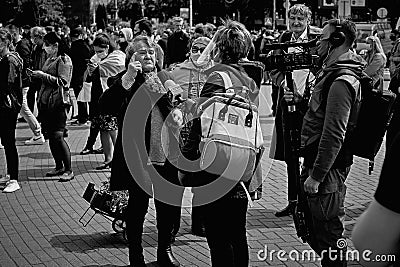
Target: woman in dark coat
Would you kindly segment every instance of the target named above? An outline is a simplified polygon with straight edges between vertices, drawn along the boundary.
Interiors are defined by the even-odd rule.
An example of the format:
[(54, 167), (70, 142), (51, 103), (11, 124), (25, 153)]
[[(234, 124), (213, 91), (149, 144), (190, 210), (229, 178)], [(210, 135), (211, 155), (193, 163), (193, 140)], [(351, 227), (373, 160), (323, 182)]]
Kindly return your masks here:
[(157, 261), (160, 266), (179, 266), (179, 262), (174, 257), (171, 250), (172, 233), (177, 216), (180, 216), (180, 205), (183, 194), (183, 188), (178, 186), (177, 170), (174, 166), (177, 157), (172, 152), (178, 151), (177, 131), (179, 124), (169, 115), (173, 109), (172, 103), (163, 84), (166, 79), (171, 79), (165, 72), (156, 73), (154, 45), (148, 37), (141, 36), (136, 38), (126, 51), (128, 64), (127, 71), (118, 75), (109, 90), (119, 91), (126, 96), (119, 117), (118, 135), (115, 147), (110, 182), (111, 190), (129, 190), (129, 199), (127, 215), (127, 232), (129, 243), (129, 258), (131, 266), (145, 266), (143, 254), (142, 241), (143, 226), (148, 207), (149, 199), (153, 194), (152, 185), (154, 190), (157, 219), (158, 238)]

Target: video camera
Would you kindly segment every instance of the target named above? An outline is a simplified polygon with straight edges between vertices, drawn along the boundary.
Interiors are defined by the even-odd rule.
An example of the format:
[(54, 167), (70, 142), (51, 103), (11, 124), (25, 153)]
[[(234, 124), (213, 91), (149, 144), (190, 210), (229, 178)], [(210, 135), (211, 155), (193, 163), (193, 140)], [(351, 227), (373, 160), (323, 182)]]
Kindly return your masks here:
[[(319, 66), (318, 65), (319, 57), (311, 54), (310, 48), (315, 47), (318, 39), (316, 38), (308, 42), (296, 42), (278, 43), (265, 45), (264, 49), (269, 50), (276, 50), (280, 49), (284, 53), (276, 55), (264, 54), (260, 54), (260, 59), (265, 65), (265, 70), (272, 70), (277, 69), (283, 71), (290, 71), (298, 69), (307, 69)], [(284, 52), (290, 47), (298, 47), (304, 50), (301, 52), (290, 53)]]

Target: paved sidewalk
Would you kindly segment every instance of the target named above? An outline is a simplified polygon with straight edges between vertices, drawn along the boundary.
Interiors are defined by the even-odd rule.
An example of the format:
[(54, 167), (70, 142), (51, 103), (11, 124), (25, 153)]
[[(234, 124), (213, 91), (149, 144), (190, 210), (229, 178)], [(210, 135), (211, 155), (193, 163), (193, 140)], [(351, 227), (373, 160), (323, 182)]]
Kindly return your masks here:
[[(17, 140), (20, 162), (20, 179), (22, 189), (13, 194), (0, 193), (0, 266), (126, 266), (128, 262), (128, 252), (127, 245), (122, 235), (114, 233), (111, 227), (111, 222), (97, 214), (85, 228), (78, 221), (87, 208), (89, 204), (81, 197), (89, 181), (97, 185), (106, 180), (109, 172), (97, 171), (93, 169), (103, 161), (103, 155), (79, 155), (86, 141), (88, 126), (81, 127), (75, 126), (69, 128), (68, 142), (72, 153), (73, 168), (76, 175), (75, 179), (67, 183), (59, 183), (57, 178), (47, 178), (43, 175), (54, 167), (47, 142), (41, 146), (24, 146), (23, 142), (31, 136), (27, 123), (18, 123)], [(300, 252), (310, 248), (297, 238), (291, 218), (276, 218), (273, 213), (286, 205), (286, 194), (287, 188), (285, 167), (283, 163), (269, 160), (267, 150), (262, 161), (265, 177), (263, 188), (263, 198), (255, 203), (254, 207), (249, 208), (247, 226), (251, 266), (319, 266), (318, 262), (296, 261), (279, 261), (275, 255), (273, 261), (258, 259), (257, 254), (267, 246), (268, 251), (281, 249), (287, 251), (296, 250)], [(372, 175), (368, 176), (368, 161), (356, 158), (347, 182), (348, 189), (346, 204), (347, 210), (345, 235), (351, 249), (350, 234), (356, 220), (372, 199), (377, 183), (383, 159), (384, 152), (382, 148), (376, 159), (375, 170)], [(182, 212), (181, 228), (173, 248), (174, 253), (183, 266), (210, 266), (209, 250), (205, 238), (196, 237), (190, 234), (190, 207), (185, 207)], [(155, 266), (157, 239), (154, 205), (152, 201), (146, 219), (144, 233), (145, 258), (149, 266)], [(274, 118), (264, 118), (262, 122), (265, 139), (270, 142)], [(0, 149), (0, 173), (4, 174), (5, 170), (4, 152)], [(353, 266), (360, 266), (356, 263), (349, 263)]]

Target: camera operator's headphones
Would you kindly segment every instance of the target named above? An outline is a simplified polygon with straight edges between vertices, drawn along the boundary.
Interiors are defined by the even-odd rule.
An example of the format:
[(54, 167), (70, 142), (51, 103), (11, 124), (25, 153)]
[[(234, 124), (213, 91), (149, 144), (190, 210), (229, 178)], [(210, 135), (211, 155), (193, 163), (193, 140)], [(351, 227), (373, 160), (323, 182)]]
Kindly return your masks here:
[(337, 19), (332, 23), (329, 24), (335, 27), (335, 31), (330, 34), (329, 39), (328, 39), (333, 48), (339, 47), (340, 46), (345, 42), (346, 38), (346, 37), (343, 31), (342, 30), (342, 23), (340, 19)]

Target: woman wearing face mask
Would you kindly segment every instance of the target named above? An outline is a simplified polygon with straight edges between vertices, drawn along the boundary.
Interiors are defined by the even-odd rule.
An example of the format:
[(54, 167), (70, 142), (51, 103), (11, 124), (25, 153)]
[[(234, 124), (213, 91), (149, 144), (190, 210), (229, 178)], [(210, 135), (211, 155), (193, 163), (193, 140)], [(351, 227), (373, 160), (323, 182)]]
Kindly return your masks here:
[(115, 49), (115, 45), (111, 40), (107, 34), (98, 34), (93, 42), (95, 54), (91, 59), (88, 65), (86, 82), (92, 82), (90, 109), (91, 125), (90, 132), (86, 146), (82, 153), (93, 151), (93, 146), (100, 130), (101, 141), (105, 158), (103, 163), (95, 168), (98, 170), (108, 169), (111, 165), (115, 141), (117, 134), (117, 128), (116, 117), (101, 113), (100, 111), (99, 100), (104, 91), (108, 88), (107, 81), (108, 78), (116, 75), (125, 69), (125, 53)]
[(117, 42), (121, 51), (125, 52), (126, 49), (133, 38), (133, 33), (131, 28), (122, 28), (119, 32), (118, 36), (119, 38)]
[(201, 54), (204, 50), (210, 41), (210, 39), (206, 37), (199, 37), (194, 40), (191, 47), (190, 54), (189, 58), (185, 61), (176, 65), (174, 69), (171, 72), (175, 82), (180, 85), (184, 92), (182, 97), (185, 99), (197, 99), (200, 95), (202, 88), (206, 82), (207, 76), (204, 72), (215, 64), (214, 63), (209, 56), (202, 62), (197, 62)]
[[(142, 240), (143, 228), (150, 198), (154, 191), (158, 236), (157, 261), (159, 266), (163, 267), (180, 266), (172, 252), (171, 245), (174, 237), (172, 233), (176, 219), (180, 214), (183, 188), (174, 186), (178, 184), (177, 170), (174, 166), (179, 149), (176, 135), (180, 120), (173, 115), (173, 107), (164, 84), (166, 80), (172, 80), (171, 74), (163, 71), (157, 73), (155, 45), (148, 36), (137, 36), (127, 50), (127, 70), (118, 75), (109, 90), (117, 92), (125, 92), (126, 100), (119, 114), (119, 134), (117, 138), (110, 180), (110, 190), (129, 190), (129, 200), (127, 214), (127, 232), (129, 243), (129, 256), (130, 266), (146, 266), (143, 254)], [(123, 134), (133, 128), (127, 136)]]
[[(191, 46), (189, 58), (183, 62), (177, 64), (171, 72), (175, 82), (180, 85), (183, 90), (183, 96), (182, 98), (186, 100), (184, 105), (187, 106), (186, 121), (191, 121), (193, 116), (190, 111), (192, 107), (195, 107), (195, 102), (199, 97), (202, 89), (208, 77), (206, 70), (214, 66), (214, 62), (208, 54), (203, 62), (197, 62), (200, 56), (211, 40), (206, 37), (198, 37), (193, 42)], [(191, 215), (192, 223), (191, 228), (192, 234), (204, 237), (205, 235), (202, 216), (197, 207), (193, 207)], [(184, 126), (188, 128), (190, 127), (190, 122)], [(194, 193), (194, 198), (197, 196)], [(174, 230), (177, 232), (178, 228)]]
[(64, 88), (69, 88), (72, 75), (72, 62), (70, 58), (67, 54), (68, 47), (55, 32), (50, 32), (44, 36), (44, 43), (43, 47), (48, 56), (48, 58), (44, 64), (42, 70), (36, 70), (31, 73), (32, 79), (41, 79), (41, 87), (38, 96), (38, 100), (39, 120), (41, 121), (43, 130), (48, 134), (50, 149), (56, 165), (55, 169), (45, 175), (49, 177), (56, 176), (60, 176), (60, 181), (68, 181), (75, 178), (71, 168), (71, 155), (69, 147), (64, 138), (66, 127), (67, 113), (66, 108), (61, 106), (57, 108), (50, 109), (47, 104), (50, 94), (61, 86)]
[(377, 36), (369, 36), (366, 40), (369, 46), (364, 59), (367, 61), (367, 65), (364, 71), (369, 76), (373, 79), (374, 88), (376, 88), (383, 92), (383, 79), (384, 69), (386, 62), (386, 56), (384, 52), (380, 41)]

